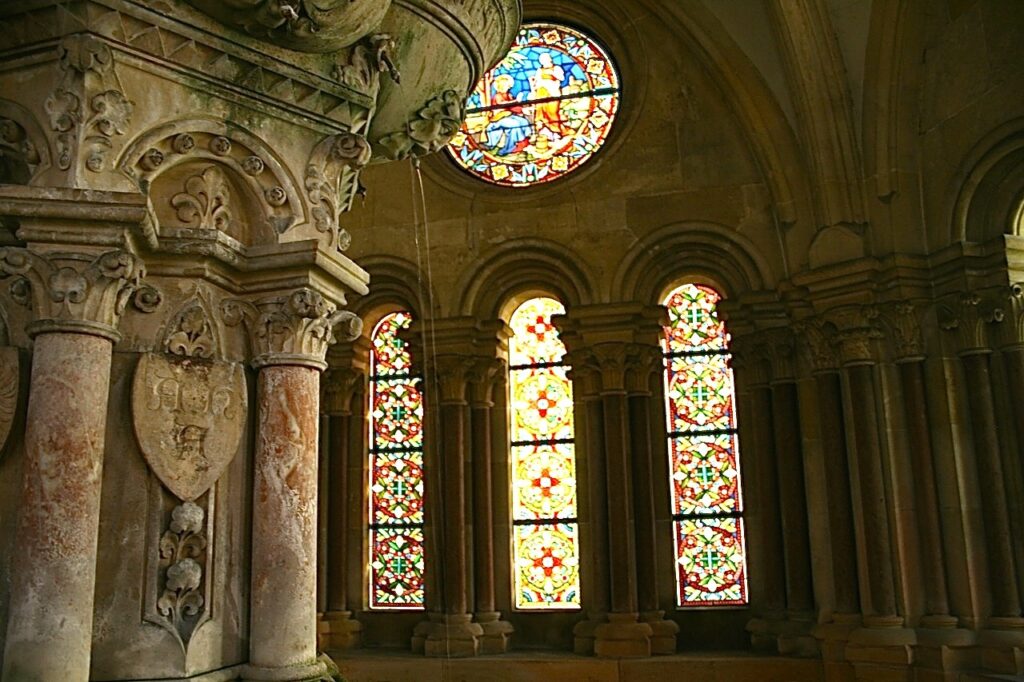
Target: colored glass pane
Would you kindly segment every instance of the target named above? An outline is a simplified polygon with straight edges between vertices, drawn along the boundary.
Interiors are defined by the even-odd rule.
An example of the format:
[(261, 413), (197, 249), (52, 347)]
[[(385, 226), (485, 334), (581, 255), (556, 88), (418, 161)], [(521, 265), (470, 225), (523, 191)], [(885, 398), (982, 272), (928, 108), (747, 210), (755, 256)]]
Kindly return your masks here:
[(682, 514), (719, 514), (739, 511), (739, 474), (737, 462), (736, 436), (732, 434), (685, 436), (671, 439), (670, 446), (672, 461), (673, 513)]
[(370, 448), (369, 508), (370, 520), (370, 608), (421, 608), (423, 604), (424, 579), (423, 504), (424, 485), (422, 440), (423, 402), (418, 377), (411, 376), (411, 360), (407, 343), (401, 339), (400, 332), (411, 324), (412, 318), (407, 312), (397, 312), (384, 317), (372, 333), (370, 394), (369, 398)]
[(577, 497), (572, 385), (568, 377), (569, 368), (562, 362), (565, 349), (551, 320), (553, 315), (564, 313), (564, 307), (553, 298), (535, 298), (522, 303), (512, 315), (509, 324), (514, 333), (509, 342), (510, 367), (509, 378), (512, 495), (514, 587), (517, 609), (555, 609), (578, 608), (580, 604), (577, 525)]
[(459, 165), (484, 180), (503, 186), (522, 187), (550, 181), (567, 174), (587, 161), (606, 140), (619, 106), (619, 80), (608, 54), (590, 38), (571, 28), (548, 24), (528, 24), (522, 28), (508, 55), (485, 75), (467, 101), (466, 121), (448, 144), (448, 151)]
[(509, 325), (513, 332), (513, 340), (510, 344), (510, 365), (514, 367), (529, 365), (560, 362), (565, 353), (565, 348), (559, 337), (558, 331), (551, 322), (552, 316), (564, 314), (565, 310), (561, 303), (551, 298), (535, 298), (527, 301), (518, 307), (509, 321)]
[(733, 428), (733, 384), (731, 370), (728, 365), (728, 357), (723, 355), (673, 356), (667, 359), (667, 382), (666, 387), (670, 410), (670, 422), (669, 427), (671, 431), (699, 430), (720, 430)]
[(740, 467), (734, 408), (734, 379), (729, 363), (729, 335), (718, 314), (719, 294), (709, 286), (688, 283), (672, 291), (664, 302), (669, 311), (669, 324), (664, 328), (666, 420), (669, 433), (670, 471), (677, 565), (677, 603), (683, 607), (733, 606), (747, 603)]
[(697, 516), (676, 521), (677, 578), (680, 589), (680, 603), (684, 606), (742, 605), (747, 601), (746, 575), (742, 519), (733, 517), (703, 519)]
[(420, 608), (424, 601), (424, 545), (423, 528), (377, 528), (370, 531), (371, 560), (370, 565), (371, 605), (375, 608)]
[(574, 608), (580, 605), (579, 584), (579, 560), (576, 523), (558, 523), (550, 524), (515, 525), (516, 566), (515, 577), (516, 603), (519, 609)]
[(513, 518), (519, 520), (575, 518), (577, 514), (576, 503), (576, 478), (574, 445), (566, 443), (553, 444), (535, 444), (513, 447)]
[(510, 373), (510, 392), (514, 418), (512, 422), (512, 442), (564, 439), (573, 438), (573, 407), (572, 388), (566, 367), (549, 367), (513, 369)]

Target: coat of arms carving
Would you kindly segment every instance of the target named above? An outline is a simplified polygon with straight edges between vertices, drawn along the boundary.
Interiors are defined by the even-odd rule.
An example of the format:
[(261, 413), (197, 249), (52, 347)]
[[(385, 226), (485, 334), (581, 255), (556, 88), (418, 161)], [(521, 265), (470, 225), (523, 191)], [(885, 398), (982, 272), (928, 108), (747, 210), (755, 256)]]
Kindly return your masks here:
[(202, 302), (196, 299), (175, 317), (165, 336), (164, 353), (147, 353), (140, 358), (133, 382), (132, 405), (135, 432), (146, 461), (163, 484), (182, 501), (193, 501), (207, 491), (220, 477), (237, 452), (244, 430), (247, 411), (247, 393), (244, 371), (241, 365), (216, 359), (213, 326)]

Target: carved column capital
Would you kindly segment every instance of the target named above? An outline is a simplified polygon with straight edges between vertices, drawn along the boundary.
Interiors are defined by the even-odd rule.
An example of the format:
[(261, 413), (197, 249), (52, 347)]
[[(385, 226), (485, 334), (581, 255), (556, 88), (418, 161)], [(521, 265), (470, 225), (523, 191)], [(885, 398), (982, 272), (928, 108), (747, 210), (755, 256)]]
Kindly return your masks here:
[(778, 327), (766, 330), (759, 335), (760, 340), (771, 366), (771, 382), (778, 382), (791, 381), (795, 379), (795, 365), (794, 361), (796, 345), (792, 329)]
[(915, 303), (908, 301), (900, 301), (882, 306), (880, 319), (887, 333), (894, 357), (897, 363), (922, 361), (925, 357), (924, 344), (920, 321), (920, 309)]
[(116, 250), (103, 253), (63, 253), (41, 254), (24, 248), (0, 247), (0, 278), (10, 278), (8, 289), (11, 299), (32, 309), (36, 318), (26, 329), (31, 337), (46, 332), (70, 332), (97, 335), (115, 342), (121, 338), (117, 329), (121, 316), (130, 301), (143, 312), (153, 312), (162, 298), (157, 290), (141, 283), (146, 271), (140, 259), (126, 251)]
[(354, 398), (363, 394), (367, 377), (366, 373), (354, 367), (330, 368), (324, 375), (321, 385), (322, 398), (321, 403), (321, 412), (330, 416), (351, 416)]
[(1001, 287), (993, 293), (993, 306), (996, 310), (993, 321), (996, 325), (994, 332), (994, 341), (999, 348), (1004, 350), (1015, 349), (1024, 349), (1024, 283), (1016, 283), (1006, 287)]
[(729, 365), (738, 372), (738, 380), (743, 382), (750, 388), (766, 386), (769, 380), (768, 355), (756, 334), (752, 333), (744, 336), (734, 337), (730, 343), (731, 356)]
[(494, 402), (493, 398), (495, 387), (500, 384), (505, 374), (505, 362), (496, 358), (486, 358), (482, 357), (475, 360), (472, 366), (469, 370), (468, 377), (471, 403), (473, 407), (493, 407)]
[(839, 353), (839, 358), (844, 367), (876, 364), (878, 358), (877, 342), (883, 335), (878, 325), (879, 311), (875, 306), (852, 306), (828, 312), (826, 319), (835, 329), (833, 339)]
[(811, 362), (812, 371), (816, 374), (836, 371), (841, 365), (834, 338), (835, 330), (830, 324), (819, 318), (811, 318), (794, 324), (794, 332), (806, 350)]
[(601, 369), (594, 354), (589, 350), (577, 350), (569, 352), (566, 356), (566, 360), (570, 365), (569, 377), (572, 381), (574, 394), (577, 399), (584, 400), (591, 400), (600, 396), (602, 384)]
[(660, 347), (641, 344), (631, 344), (627, 350), (627, 363), (625, 381), (626, 392), (630, 395), (641, 396), (645, 395), (649, 396), (652, 392), (651, 385), (655, 377), (659, 375), (662, 369), (663, 355)]
[(601, 386), (600, 390), (601, 394), (625, 393), (625, 387), (627, 364), (629, 360), (629, 344), (615, 342), (598, 344), (592, 347), (592, 358), (600, 373)]
[(354, 313), (339, 310), (320, 293), (308, 288), (299, 288), (286, 295), (252, 302), (232, 299), (222, 302), (222, 314), (227, 325), (232, 326), (244, 323), (249, 333), (253, 357), (251, 364), (256, 368), (271, 365), (300, 365), (322, 370), (326, 368), (325, 356), (328, 347), (336, 341), (335, 332), (339, 331), (345, 340), (353, 340), (362, 333), (362, 322)]
[(471, 374), (474, 369), (476, 362), (475, 358), (462, 355), (442, 355), (434, 357), (432, 363), (440, 395), (440, 404), (466, 404), (467, 389), (469, 385)]
[(956, 353), (961, 356), (991, 353), (989, 334), (991, 325), (1004, 319), (1005, 313), (998, 296), (992, 296), (992, 291), (983, 292), (973, 291), (954, 294), (946, 297), (937, 304), (938, 323), (942, 330), (949, 333)]

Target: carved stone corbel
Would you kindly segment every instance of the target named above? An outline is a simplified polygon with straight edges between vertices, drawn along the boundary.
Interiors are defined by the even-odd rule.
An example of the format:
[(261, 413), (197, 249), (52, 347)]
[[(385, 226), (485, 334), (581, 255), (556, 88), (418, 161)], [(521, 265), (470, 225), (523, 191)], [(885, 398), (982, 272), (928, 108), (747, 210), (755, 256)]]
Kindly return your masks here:
[(349, 210), (359, 189), (359, 173), (371, 159), (371, 148), (364, 136), (353, 133), (342, 133), (325, 138), (313, 150), (306, 168), (304, 184), (314, 223), (318, 231), (331, 235), (328, 247), (344, 251), (351, 244), (351, 235), (340, 226), (341, 215)]
[(382, 33), (368, 36), (352, 47), (344, 63), (340, 62), (336, 65), (334, 75), (336, 80), (349, 87), (375, 97), (379, 91), (381, 74), (387, 72), (392, 80), (397, 84), (401, 81), (400, 73), (391, 56), (397, 44), (391, 35)]
[(235, 326), (244, 322), (249, 332), (253, 358), (251, 362), (254, 367), (273, 365), (302, 365), (322, 370), (327, 367), (325, 360), (327, 348), (336, 341), (335, 328), (342, 328), (341, 336), (346, 340), (355, 340), (362, 332), (362, 321), (352, 312), (339, 310), (320, 293), (308, 288), (300, 288), (285, 296), (262, 300), (254, 303), (238, 300), (227, 300), (222, 303), (221, 310), (225, 324)]
[(141, 312), (151, 312), (160, 304), (161, 296), (157, 290), (142, 283), (146, 269), (137, 257), (125, 251), (115, 250), (100, 254), (63, 253), (44, 256), (24, 248), (0, 247), (0, 278), (12, 278), (7, 290), (15, 302), (33, 309), (36, 319), (26, 328), (30, 336), (49, 331), (69, 331), (101, 336), (116, 342), (120, 337), (117, 327), (121, 316), (130, 300)]
[(453, 90), (447, 90), (429, 101), (417, 113), (416, 117), (407, 122), (405, 131), (391, 133), (380, 138), (377, 143), (387, 158), (393, 160), (401, 160), (412, 156), (416, 157), (435, 152), (443, 148), (459, 128), (464, 118), (465, 99)]
[(135, 105), (125, 96), (114, 68), (113, 52), (103, 40), (88, 34), (75, 34), (64, 37), (58, 48), (61, 79), (44, 104), (52, 130), (56, 133), (57, 165), (61, 170), (68, 170), (80, 163), (93, 173), (105, 170), (106, 156), (112, 147), (112, 138), (125, 134)]

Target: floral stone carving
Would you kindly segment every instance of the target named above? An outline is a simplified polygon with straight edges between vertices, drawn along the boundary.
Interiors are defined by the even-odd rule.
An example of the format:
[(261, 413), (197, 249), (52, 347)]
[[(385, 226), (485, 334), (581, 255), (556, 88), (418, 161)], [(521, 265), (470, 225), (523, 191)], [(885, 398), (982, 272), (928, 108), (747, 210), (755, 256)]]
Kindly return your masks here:
[(247, 396), (244, 372), (240, 365), (215, 359), (216, 347), (212, 321), (202, 301), (194, 298), (174, 317), (164, 341), (164, 353), (148, 353), (141, 357), (135, 374), (132, 393), (132, 405), (135, 433), (147, 463), (163, 484), (177, 497), (186, 501), (194, 500), (205, 493), (220, 477), (237, 452), (244, 430), (247, 412)]
[(192, 502), (185, 502), (172, 509), (169, 527), (160, 537), (158, 596), (156, 604), (157, 619), (150, 618), (177, 635), (184, 648), (204, 620), (206, 599), (203, 581), (209, 555), (209, 542), (204, 521), (207, 514), (202, 507)]
[(305, 187), (311, 207), (311, 213), (317, 230), (330, 235), (330, 245), (342, 251), (347, 249), (351, 241), (351, 235), (340, 226), (341, 215), (350, 209), (353, 199), (359, 188), (359, 171), (369, 162), (371, 155), (370, 145), (363, 136), (352, 133), (345, 133), (327, 137), (314, 148), (306, 169)]
[(187, 179), (184, 187), (185, 191), (171, 197), (171, 204), (176, 211), (178, 217), (186, 226), (202, 229), (226, 230), (230, 227), (232, 216), (229, 206), (230, 198), (230, 191), (224, 174), (215, 166), (211, 165), (198, 174)]

